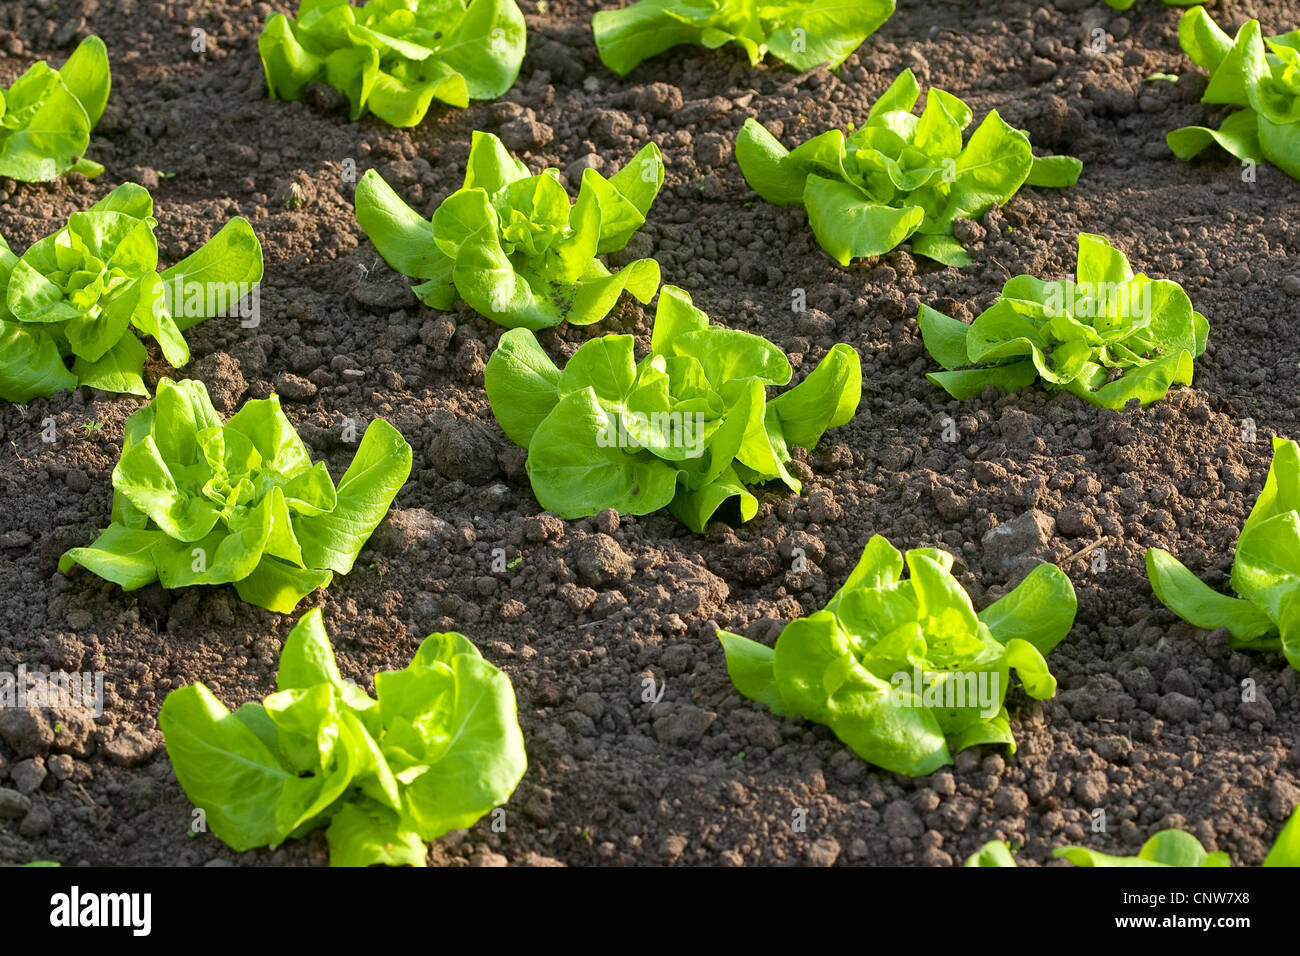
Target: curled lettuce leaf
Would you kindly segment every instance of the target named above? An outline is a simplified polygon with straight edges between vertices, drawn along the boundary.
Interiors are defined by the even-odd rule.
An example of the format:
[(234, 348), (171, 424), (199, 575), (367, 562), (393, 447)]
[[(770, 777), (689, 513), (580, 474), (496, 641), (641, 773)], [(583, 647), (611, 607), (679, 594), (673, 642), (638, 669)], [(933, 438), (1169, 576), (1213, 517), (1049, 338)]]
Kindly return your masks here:
[(1273, 438), (1274, 456), (1262, 491), (1244, 525), (1238, 540), (1230, 582), (1238, 597), (1231, 597), (1212, 590), (1168, 552), (1158, 548), (1147, 549), (1146, 560), (1147, 571), (1154, 593), (1163, 604), (1193, 626), (1206, 629), (1228, 628), (1233, 649), (1256, 651), (1281, 651), (1291, 666), (1300, 669), (1300, 467), (1300, 447), (1293, 440)]
[(583, 343), (562, 371), (554, 365), (529, 329), (513, 329), (503, 334), (485, 369), (485, 385), (494, 415), (509, 438), (529, 451), (526, 466), (534, 493), (543, 508), (570, 519), (612, 508), (624, 514), (646, 514), (664, 507), (699, 534), (724, 506), (743, 523), (757, 513), (758, 501), (745, 485), (779, 479), (798, 494), (802, 485), (786, 468), (791, 444), (814, 448), (826, 430), (849, 422), (862, 396), (859, 355), (849, 345), (836, 345), (801, 383), (768, 402), (766, 387), (787, 385), (793, 372), (787, 358), (772, 342), (746, 332), (713, 327), (684, 290), (666, 285), (660, 292), (649, 354), (636, 361), (632, 335), (609, 335)]
[(116, 188), (87, 211), (72, 214), (64, 228), (34, 244), (19, 258), (0, 237), (0, 398), (18, 403), (84, 384), (107, 391), (148, 396), (141, 373), (147, 354), (140, 337), (154, 338), (165, 361), (177, 368), (190, 361), (184, 330), (239, 303), (260, 282), (263, 272), (262, 249), (248, 221), (236, 216), (195, 253), (160, 274), (152, 199), (143, 187), (128, 183)]
[(996, 111), (991, 112), (963, 144), (963, 134), (974, 114), (961, 100), (944, 90), (931, 89), (920, 117), (912, 112), (921, 92), (912, 71), (904, 70), (871, 109), (864, 125), (848, 134), (832, 129), (789, 151), (758, 121), (748, 118), (737, 137), (735, 155), (747, 182), (762, 198), (779, 205), (802, 204), (806, 209), (810, 225), (822, 248), (844, 267), (856, 258), (880, 256), (910, 239), (913, 252), (951, 266), (966, 266), (971, 260), (952, 232), (957, 218), (978, 218), (994, 206), (1006, 203), (1022, 186), (1063, 187), (1076, 183), (1083, 164), (1068, 156), (1034, 157), (1027, 135), (1005, 123)]
[(1024, 274), (1007, 281), (999, 298), (969, 325), (922, 305), (917, 319), (928, 351), (944, 370), (926, 376), (958, 400), (979, 395), (989, 384), (1008, 392), (1041, 379), (1048, 389), (1063, 389), (1094, 405), (1118, 410), (1135, 397), (1144, 406), (1165, 396), (1172, 385), (1192, 383), (1193, 361), (1205, 351), (1209, 325), (1178, 284), (1133, 273), (1126, 256), (1101, 236), (1080, 233), (1076, 281), (1042, 281)]
[(373, 0), (356, 8), (346, 0), (301, 0), (297, 21), (275, 12), (257, 42), (271, 97), (297, 101), (307, 83), (325, 82), (348, 97), (352, 121), (370, 112), (395, 127), (412, 127), (422, 121), (434, 99), (464, 109), (471, 99), (496, 99), (515, 83), (525, 51), (526, 26), (515, 0)]
[(780, 715), (799, 716), (827, 726), (864, 760), (891, 771), (922, 777), (952, 762), (951, 753), (990, 743), (1017, 749), (1004, 702), (1011, 672), (1015, 670), (1027, 695), (1037, 700), (1053, 697), (1057, 686), (1044, 658), (1071, 630), (1078, 604), (1069, 578), (1053, 564), (1039, 564), (1016, 588), (978, 614), (952, 572), (953, 556), (936, 549), (914, 549), (902, 554), (878, 534), (869, 541), (848, 580), (820, 612), (789, 622), (772, 648), (739, 635), (719, 630), (729, 673), (738, 691)]
[(1211, 74), (1201, 102), (1238, 107), (1216, 129), (1196, 126), (1180, 128), (1167, 134), (1167, 143), (1178, 158), (1190, 160), (1215, 143), (1240, 160), (1258, 162), (1268, 160), (1292, 178), (1300, 179), (1300, 30), (1277, 36), (1263, 38), (1259, 20), (1248, 20), (1233, 38), (1223, 31), (1203, 7), (1196, 6), (1183, 15), (1179, 25), (1180, 45), (1191, 60)]
[(357, 187), (355, 199), (357, 221), (390, 267), (421, 282), (413, 290), (430, 307), (448, 311), (459, 298), (484, 317), (509, 328), (543, 329), (566, 321), (581, 325), (596, 323), (608, 315), (624, 290), (645, 304), (656, 294), (661, 272), (655, 259), (637, 259), (613, 274), (596, 256), (623, 249), (642, 224), (665, 179), (662, 157), (655, 143), (647, 144), (627, 165), (608, 179), (590, 167), (584, 171), (578, 196), (572, 205), (555, 169), (530, 176), (525, 165), (511, 157), (497, 136), (475, 130), (463, 187), (442, 201), (430, 222), (411, 209), (373, 169), (366, 172)]
[(308, 612), (291, 631), (281, 653), (276, 693), (231, 712), (200, 682), (170, 692), (157, 719), (178, 781), (218, 838), (237, 851), (278, 844), (325, 826), (332, 866), (425, 865), (427, 843), (451, 830), (467, 828), (511, 795), (527, 768), (513, 687), (507, 676), (483, 658), (470, 640), (455, 632), (428, 635), (405, 670), (379, 672), (375, 677), (376, 698), (341, 676), (319, 609)]
[(103, 166), (84, 157), (92, 131), (102, 116), (112, 84), (106, 46), (98, 36), (86, 36), (60, 70), (42, 61), (35, 63), (7, 89), (0, 89), (0, 176), (31, 182), (51, 181), (71, 171), (93, 178), (103, 172)]
[(289, 612), (310, 592), (328, 585), (334, 573), (346, 574), (410, 474), (412, 449), (392, 425), (378, 418), (367, 427), (352, 463), (336, 488), (323, 462), (312, 464), (306, 447), (281, 409), (278, 397), (249, 401), (223, 426), (201, 381), (163, 379), (153, 402), (132, 414), (126, 423), (122, 455), (113, 473), (112, 522), (90, 546), (71, 549), (60, 558), (59, 569), (66, 574), (75, 563), (131, 592), (157, 580), (167, 589), (198, 585), (233, 584), (243, 600), (272, 611)]
[(602, 62), (619, 75), (626, 75), (640, 63), (680, 44), (693, 44), (715, 49), (731, 42), (741, 47), (754, 67), (769, 53), (798, 70), (810, 70), (824, 64), (833, 69), (840, 65), (895, 12), (895, 0), (780, 0), (760, 3), (756, 0), (641, 0), (621, 9), (597, 11), (592, 18), (593, 33)]

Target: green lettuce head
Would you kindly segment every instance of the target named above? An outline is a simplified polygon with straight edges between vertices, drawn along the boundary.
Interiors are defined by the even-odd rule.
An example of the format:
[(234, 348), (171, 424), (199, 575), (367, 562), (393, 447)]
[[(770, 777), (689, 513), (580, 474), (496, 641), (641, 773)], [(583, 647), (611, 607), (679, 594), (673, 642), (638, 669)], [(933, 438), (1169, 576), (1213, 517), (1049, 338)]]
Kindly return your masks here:
[(683, 43), (715, 49), (729, 43), (742, 47), (752, 67), (758, 65), (767, 53), (798, 70), (811, 70), (823, 65), (833, 69), (840, 65), (895, 12), (895, 0), (780, 0), (760, 3), (755, 0), (640, 0), (624, 8), (598, 11), (592, 17), (593, 32), (602, 63), (620, 75), (625, 75), (645, 60)]
[(1300, 448), (1295, 441), (1274, 437), (1274, 456), (1263, 488), (1239, 535), (1230, 582), (1236, 598), (1213, 591), (1167, 551), (1151, 547), (1146, 554), (1147, 572), (1156, 597), (1179, 616), (1196, 627), (1207, 629), (1227, 628), (1235, 650), (1282, 652), (1291, 666), (1300, 670)]
[(357, 220), (386, 262), (398, 272), (421, 281), (413, 291), (430, 307), (448, 311), (459, 298), (484, 317), (509, 328), (542, 329), (566, 320), (577, 325), (593, 324), (608, 316), (624, 289), (645, 304), (654, 296), (660, 281), (660, 267), (654, 259), (637, 259), (613, 274), (597, 256), (623, 249), (642, 224), (665, 178), (659, 148), (650, 142), (625, 167), (608, 179), (590, 167), (584, 172), (576, 201), (571, 205), (557, 169), (530, 176), (525, 165), (511, 157), (497, 136), (475, 130), (463, 186), (441, 203), (430, 222), (411, 209), (374, 170), (368, 170), (357, 187), (355, 199)]
[(956, 218), (977, 218), (996, 205), (1005, 204), (1022, 186), (1063, 187), (1076, 183), (1083, 164), (1068, 156), (1034, 157), (1027, 134), (1011, 127), (993, 110), (963, 144), (963, 132), (974, 119), (970, 107), (948, 92), (932, 87), (920, 117), (911, 112), (921, 93), (912, 71), (904, 70), (870, 111), (865, 124), (847, 136), (838, 129), (830, 130), (789, 151), (758, 121), (748, 118), (737, 137), (735, 155), (747, 182), (762, 198), (778, 205), (803, 204), (812, 230), (822, 248), (844, 267), (856, 258), (881, 256), (910, 239), (913, 253), (953, 266), (965, 266), (971, 261), (952, 231)]
[(945, 551), (923, 548), (902, 554), (878, 534), (868, 542), (859, 563), (823, 611), (789, 622), (772, 648), (739, 635), (719, 630), (729, 673), (739, 693), (782, 715), (802, 717), (827, 726), (863, 759), (891, 771), (922, 777), (951, 762), (950, 752), (995, 743), (1017, 749), (1004, 701), (1013, 669), (1029, 698), (1046, 699), (1055, 695), (1056, 685), (1044, 658), (1071, 630), (1078, 604), (1069, 578), (1054, 565), (1041, 563), (1017, 587), (978, 614), (951, 570), (954, 558)]
[(319, 609), (304, 615), (283, 644), (275, 691), (261, 703), (247, 703), (231, 713), (201, 682), (170, 692), (157, 719), (178, 781), (218, 838), (237, 851), (278, 844), (326, 826), (331, 866), (425, 865), (426, 843), (452, 830), (467, 828), (511, 795), (526, 770), (526, 756), (511, 682), (462, 635), (453, 632), (428, 635), (406, 669), (375, 674), (376, 698), (341, 676)]
[(51, 181), (72, 171), (93, 178), (103, 172), (103, 166), (84, 157), (92, 131), (102, 116), (110, 91), (111, 82), (106, 46), (96, 35), (85, 38), (60, 70), (55, 70), (42, 60), (33, 65), (7, 89), (0, 89), (0, 176), (28, 182)]
[(322, 81), (348, 96), (353, 121), (370, 112), (395, 127), (413, 127), (423, 119), (434, 100), (465, 109), (471, 99), (495, 99), (514, 85), (525, 51), (525, 19), (514, 0), (371, 0), (358, 8), (343, 0), (301, 0), (296, 21), (275, 12), (257, 41), (271, 97), (297, 101), (305, 84)]
[(162, 273), (157, 272), (158, 254), (152, 198), (143, 187), (127, 183), (115, 189), (86, 212), (73, 213), (64, 228), (32, 245), (20, 258), (0, 239), (0, 398), (19, 403), (84, 384), (107, 391), (148, 396), (142, 373), (147, 353), (140, 337), (153, 337), (166, 360), (176, 368), (189, 362), (190, 353), (182, 331), (255, 295), (263, 273), (262, 249), (248, 221), (242, 218), (232, 219), (200, 249)]
[(1240, 160), (1256, 162), (1268, 160), (1292, 178), (1300, 179), (1300, 30), (1272, 37), (1263, 38), (1259, 20), (1250, 20), (1241, 27), (1234, 39), (1222, 31), (1203, 7), (1198, 6), (1184, 14), (1179, 26), (1179, 39), (1185, 54), (1210, 74), (1202, 102), (1239, 107), (1227, 116), (1217, 129), (1195, 126), (1178, 129), (1167, 134), (1168, 145), (1178, 157), (1187, 161), (1215, 143)]
[(1126, 256), (1101, 235), (1079, 234), (1076, 280), (1047, 282), (1025, 274), (1008, 280), (997, 300), (969, 325), (922, 305), (917, 319), (928, 351), (944, 370), (926, 376), (958, 400), (977, 396), (990, 384), (1008, 392), (1041, 379), (1048, 389), (1063, 389), (1093, 405), (1118, 410), (1135, 398), (1143, 407), (1165, 396), (1173, 384), (1191, 385), (1194, 359), (1205, 353), (1209, 325), (1177, 283), (1134, 273)]
[(485, 370), (485, 386), (494, 415), (509, 438), (528, 450), (526, 469), (539, 504), (564, 518), (577, 518), (611, 508), (623, 514), (647, 514), (665, 507), (697, 534), (725, 507), (732, 520), (747, 521), (757, 513), (758, 501), (745, 484), (778, 480), (798, 494), (802, 484), (787, 468), (791, 444), (813, 449), (827, 429), (848, 423), (862, 396), (859, 355), (848, 345), (836, 345), (800, 384), (769, 401), (766, 387), (787, 385), (793, 372), (785, 355), (770, 341), (746, 332), (713, 327), (684, 290), (665, 285), (660, 293), (649, 354), (637, 362), (632, 335), (609, 335), (583, 343), (561, 372), (544, 352), (531, 331), (518, 328), (503, 334)]
[(275, 612), (290, 612), (305, 595), (330, 583), (333, 573), (346, 574), (411, 472), (412, 450), (395, 428), (382, 419), (372, 421), (337, 489), (324, 463), (312, 463), (306, 447), (281, 409), (278, 397), (249, 401), (223, 426), (201, 381), (163, 379), (153, 402), (131, 415), (126, 424), (122, 455), (113, 473), (112, 522), (91, 546), (70, 549), (58, 563), (64, 574), (76, 563), (130, 592), (157, 580), (166, 588), (232, 583), (243, 600)]

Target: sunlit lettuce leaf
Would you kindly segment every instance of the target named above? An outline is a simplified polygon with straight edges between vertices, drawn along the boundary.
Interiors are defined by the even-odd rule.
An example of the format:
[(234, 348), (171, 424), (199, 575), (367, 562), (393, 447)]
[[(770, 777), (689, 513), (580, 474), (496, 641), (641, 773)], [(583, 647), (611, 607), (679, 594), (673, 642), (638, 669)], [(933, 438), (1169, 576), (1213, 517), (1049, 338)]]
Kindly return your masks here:
[(445, 199), (429, 221), (410, 208), (373, 169), (366, 172), (356, 190), (357, 221), (390, 267), (422, 282), (414, 290), (429, 307), (447, 310), (459, 299), (485, 317), (505, 327), (537, 330), (561, 323), (592, 324), (605, 318), (625, 291), (645, 304), (659, 288), (660, 270), (655, 259), (635, 259), (613, 273), (596, 256), (623, 249), (639, 228), (663, 183), (664, 167), (658, 148), (651, 142), (608, 180), (593, 169), (585, 170), (576, 200), (571, 204), (555, 169), (532, 177), (492, 134), (475, 131), (463, 187)]
[(1300, 51), (1294, 39), (1297, 33), (1264, 38), (1258, 19), (1245, 21), (1233, 38), (1221, 29), (1203, 7), (1197, 5), (1184, 14), (1178, 27), (1181, 46), (1191, 60), (1210, 74), (1201, 102), (1238, 107), (1224, 118), (1217, 129), (1193, 125), (1169, 132), (1166, 138), (1171, 150), (1181, 159), (1190, 160), (1215, 143), (1239, 160), (1257, 163), (1266, 160), (1293, 178), (1300, 179)]
[(99, 36), (87, 36), (59, 70), (42, 61), (35, 63), (7, 89), (0, 88), (0, 176), (31, 182), (49, 181), (69, 172), (78, 172), (91, 179), (104, 171), (102, 165), (84, 157), (92, 131), (102, 116), (109, 94), (111, 82), (107, 50)]
[(458, 633), (429, 634), (406, 669), (375, 675), (375, 699), (341, 677), (319, 609), (303, 616), (284, 642), (275, 694), (230, 713), (202, 683), (170, 692), (157, 719), (178, 781), (215, 835), (236, 851), (271, 846), (326, 826), (331, 866), (425, 865), (426, 843), (453, 829), (466, 828), (510, 797), (527, 767), (513, 689), (507, 676), (483, 659), (471, 642)]
[(165, 361), (178, 368), (191, 358), (182, 331), (210, 317), (228, 312), (255, 291), (263, 273), (262, 249), (248, 221), (237, 216), (185, 260), (160, 274), (152, 199), (144, 188), (129, 182), (116, 188), (88, 210), (71, 214), (65, 227), (35, 243), (18, 257), (0, 239), (0, 342), (0, 398), (18, 403), (83, 384), (107, 391), (148, 396), (142, 373), (148, 353), (140, 337), (154, 338)]
[(731, 42), (743, 49), (752, 65), (757, 65), (767, 52), (798, 70), (809, 70), (824, 64), (833, 69), (839, 66), (894, 13), (894, 0), (780, 0), (760, 3), (756, 0), (640, 0), (620, 9), (598, 11), (592, 18), (593, 33), (602, 62), (617, 74), (626, 75), (640, 63), (680, 44), (692, 44), (714, 49)]
[(913, 252), (955, 267), (970, 263), (966, 252), (952, 234), (956, 218), (979, 218), (992, 207), (1006, 203), (1022, 186), (1063, 187), (1076, 183), (1083, 164), (1069, 156), (1034, 157), (1026, 134), (1007, 125), (995, 111), (989, 114), (963, 144), (963, 134), (974, 114), (960, 99), (938, 88), (931, 89), (919, 117), (911, 112), (921, 92), (914, 76), (905, 69), (871, 109), (864, 125), (846, 134), (832, 129), (789, 151), (755, 119), (747, 119), (737, 136), (734, 153), (748, 184), (763, 198), (778, 205), (801, 204), (807, 209), (809, 224), (823, 249), (845, 267), (858, 258), (879, 256), (910, 240)]
[(1213, 591), (1169, 553), (1156, 547), (1146, 551), (1147, 572), (1156, 598), (1193, 626), (1207, 629), (1228, 628), (1235, 649), (1265, 651), (1282, 651), (1290, 665), (1300, 670), (1300, 509), (1300, 447), (1294, 441), (1274, 437), (1274, 455), (1264, 487), (1239, 535), (1230, 583), (1238, 598)]
[(730, 676), (738, 691), (781, 715), (796, 715), (826, 725), (863, 760), (896, 772), (922, 777), (951, 762), (951, 753), (986, 743), (1016, 749), (1004, 703), (1012, 671), (1017, 675), (1027, 695), (1039, 700), (1055, 695), (1056, 684), (1042, 656), (1064, 638), (1073, 625), (1077, 602), (1069, 579), (1054, 565), (1040, 565), (1012, 591), (977, 615), (966, 593), (951, 572), (952, 555), (931, 549), (914, 549), (902, 555), (878, 534), (870, 540), (849, 579), (822, 610), (788, 623), (772, 648), (738, 635), (719, 630)]
[(648, 355), (636, 361), (632, 335), (609, 335), (584, 343), (561, 370), (550, 360), (531, 331), (516, 327), (502, 336), (485, 369), (485, 386), (493, 412), (508, 437), (528, 450), (526, 469), (539, 504), (563, 517), (574, 518), (612, 508), (624, 514), (646, 514), (667, 506), (689, 528), (701, 534), (720, 511), (745, 522), (757, 513), (758, 501), (744, 485), (778, 479), (797, 492), (801, 486), (786, 467), (792, 445), (814, 448), (827, 430), (848, 423), (861, 400), (861, 369), (858, 355), (849, 345), (836, 345), (804, 380), (768, 403), (765, 388), (785, 386), (793, 376), (790, 363), (778, 347), (757, 335), (712, 326), (683, 290), (667, 285), (661, 290)]
[(927, 350), (944, 371), (926, 376), (958, 400), (978, 395), (990, 385), (1009, 392), (1040, 379), (1047, 388), (1066, 390), (1096, 406), (1118, 409), (1135, 398), (1144, 406), (1165, 396), (1173, 384), (1191, 384), (1193, 360), (1204, 353), (1209, 325), (1177, 283), (1134, 274), (1124, 254), (1099, 235), (1081, 234), (1075, 280), (1045, 282), (1031, 276), (1015, 276), (1004, 285), (1002, 295), (969, 325), (922, 305), (917, 319)]
[(394, 127), (411, 127), (420, 124), (434, 100), (464, 109), (471, 99), (496, 99), (516, 81), (525, 51), (525, 20), (515, 0), (373, 0), (357, 8), (342, 0), (302, 0), (297, 20), (273, 12), (257, 43), (271, 97), (299, 100), (306, 84), (325, 81), (348, 97), (353, 121), (370, 112)]
[(131, 591), (158, 580), (166, 589), (202, 584), (233, 584), (243, 600), (274, 611), (290, 612), (305, 595), (329, 583), (334, 573), (348, 574), (360, 551), (411, 472), (411, 449), (396, 430), (382, 418), (371, 421), (337, 490), (322, 462), (314, 464), (276, 397), (248, 402), (223, 426), (201, 381), (163, 378), (154, 400), (127, 420), (121, 457), (113, 472), (114, 498), (112, 522), (91, 545), (70, 549), (58, 562), (65, 574), (76, 564)]

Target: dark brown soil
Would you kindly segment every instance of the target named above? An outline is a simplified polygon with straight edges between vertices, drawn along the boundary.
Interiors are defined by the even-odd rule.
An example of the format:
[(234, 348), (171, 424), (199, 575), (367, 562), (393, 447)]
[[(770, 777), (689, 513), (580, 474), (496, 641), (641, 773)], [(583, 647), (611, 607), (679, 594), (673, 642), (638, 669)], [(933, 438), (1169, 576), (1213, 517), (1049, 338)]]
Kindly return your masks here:
[[(346, 674), (365, 684), (377, 669), (403, 666), (427, 632), (460, 629), (514, 680), (531, 763), (499, 834), (484, 823), (436, 843), (430, 858), (440, 864), (953, 864), (995, 837), (1022, 842), (1021, 860), (1042, 863), (1064, 841), (1132, 854), (1155, 829), (1180, 825), (1242, 864), (1257, 864), (1300, 798), (1299, 675), (1278, 655), (1245, 656), (1177, 621), (1150, 594), (1141, 559), (1147, 545), (1168, 547), (1214, 584), (1224, 584), (1238, 530), (1266, 475), (1272, 434), (1299, 435), (1300, 184), (1265, 166), (1251, 185), (1225, 153), (1182, 164), (1163, 145), (1166, 130), (1211, 118), (1199, 79), (1176, 45), (1177, 13), (1152, 0), (1121, 16), (1095, 0), (910, 2), (839, 71), (797, 75), (774, 61), (752, 70), (738, 51), (677, 48), (620, 80), (598, 63), (588, 24), (596, 3), (525, 0), (530, 45), (518, 85), (499, 102), (437, 111), (412, 132), (347, 119), (328, 98), (292, 104), (268, 100), (254, 44), (264, 15), (289, 3), (40, 0), (0, 8), (0, 79), (8, 82), (38, 57), (60, 61), (87, 32), (109, 43), (115, 88), (89, 155), (108, 166), (100, 180), (47, 186), (0, 184), (0, 231), (20, 250), (124, 180), (141, 181), (155, 193), (165, 264), (182, 257), (236, 213), (250, 217), (267, 253), (260, 328), (218, 318), (192, 330), (190, 375), (204, 379), (224, 411), (277, 389), (305, 438), (338, 475), (351, 457), (342, 423), (388, 416), (415, 448), (413, 475), (353, 572), (301, 606), (322, 605)], [(806, 493), (767, 492), (755, 521), (698, 538), (666, 515), (563, 521), (539, 513), (516, 450), (496, 427), (481, 385), (484, 363), (501, 330), (463, 308), (445, 315), (422, 308), (356, 227), (344, 167), (375, 168), (426, 213), (460, 183), (472, 129), (499, 132), (533, 169), (624, 163), (649, 137), (664, 150), (669, 181), (627, 256), (653, 255), (717, 322), (769, 336), (805, 371), (839, 340), (863, 354), (865, 396), (857, 418), (796, 464)], [(0, 410), (0, 668), (103, 669), (111, 689), (102, 719), (8, 713), (0, 730), (0, 788), (35, 788), (27, 815), (0, 821), (0, 860), (108, 864), (323, 864), (322, 836), (238, 855), (208, 834), (189, 836), (190, 808), (171, 771), (154, 719), (169, 689), (201, 679), (231, 706), (270, 692), (280, 645), (295, 619), (240, 604), (231, 588), (126, 593), (83, 572), (56, 573), (57, 556), (106, 525), (123, 421), (137, 401), (83, 390)], [(1049, 659), (1062, 693), (1042, 706), (1011, 698), (1019, 753), (968, 752), (929, 778), (912, 780), (867, 767), (822, 727), (775, 718), (730, 688), (715, 625), (771, 641), (785, 620), (820, 606), (876, 531), (903, 547), (942, 545), (958, 555), (961, 577), (981, 607), (1013, 583), (1032, 559), (1063, 560), (1080, 596), (1077, 627)], [(902, 251), (843, 270), (817, 248), (801, 211), (768, 206), (747, 189), (730, 152), (736, 129), (754, 115), (790, 143), (860, 118), (902, 67), (1028, 129), (1037, 147), (1083, 158), (1083, 179), (1070, 191), (1029, 191), (986, 217), (967, 270), (942, 269)], [(957, 403), (930, 384), (914, 313), (922, 302), (966, 318), (989, 302), (1009, 274), (1070, 272), (1078, 231), (1109, 235), (1141, 270), (1181, 281), (1212, 327), (1194, 384), (1145, 411), (1106, 412), (1040, 390)], [(648, 345), (651, 311), (626, 301), (602, 327), (548, 332), (542, 340), (559, 357), (595, 333), (626, 330)], [(1298, 26), (1294, 3), (1257, 0), (1213, 8), (1232, 25), (1256, 15), (1270, 34)], [(296, 180), (310, 202), (286, 211), (281, 197)], [(793, 290), (805, 289), (810, 312), (791, 312)], [(192, 29), (207, 31), (208, 52), (192, 53)], [(1177, 84), (1143, 81), (1154, 72), (1185, 74)], [(807, 571), (791, 571), (793, 548), (805, 549)], [(1092, 51), (1093, 29), (1107, 31), (1106, 52)], [(494, 548), (513, 566), (493, 574)], [(941, 440), (950, 417), (961, 439)], [(1247, 677), (1259, 700), (1241, 702)], [(59, 438), (41, 442), (47, 417)]]

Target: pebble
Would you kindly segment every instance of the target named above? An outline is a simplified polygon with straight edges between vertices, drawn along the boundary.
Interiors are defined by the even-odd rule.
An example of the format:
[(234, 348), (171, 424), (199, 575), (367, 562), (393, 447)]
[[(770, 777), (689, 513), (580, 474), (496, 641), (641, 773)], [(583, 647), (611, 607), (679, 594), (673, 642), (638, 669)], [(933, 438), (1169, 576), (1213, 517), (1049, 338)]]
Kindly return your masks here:
[(717, 719), (717, 714), (692, 706), (686, 706), (655, 722), (653, 727), (656, 738), (666, 744), (682, 746), (697, 743)]
[(834, 865), (841, 852), (840, 844), (833, 837), (821, 837), (814, 841), (806, 850), (805, 857), (809, 865), (819, 867), (829, 867)]
[(297, 402), (308, 401), (315, 397), (318, 391), (317, 386), (304, 377), (288, 372), (279, 372), (274, 376), (273, 383), (275, 392), (284, 400)]
[(48, 775), (43, 758), (35, 757), (17, 762), (11, 769), (10, 776), (15, 787), (21, 794), (30, 794), (38, 790)]
[(0, 819), (19, 819), (25, 816), (31, 808), (32, 803), (30, 799), (15, 789), (5, 788), (0, 788)]

